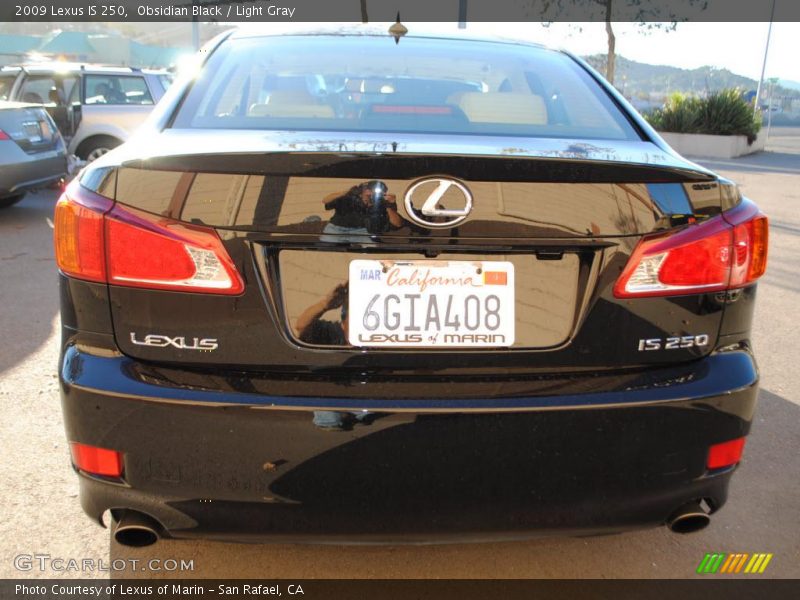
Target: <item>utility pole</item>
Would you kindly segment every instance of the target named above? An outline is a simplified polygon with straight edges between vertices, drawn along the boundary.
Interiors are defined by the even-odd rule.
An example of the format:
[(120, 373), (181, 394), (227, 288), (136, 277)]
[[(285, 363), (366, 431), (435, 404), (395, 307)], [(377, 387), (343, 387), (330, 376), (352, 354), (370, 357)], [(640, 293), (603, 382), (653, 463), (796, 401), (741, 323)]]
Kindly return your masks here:
[(769, 91), (768, 114), (768, 118), (766, 138), (766, 142), (768, 142), (770, 137), (771, 129), (772, 111), (773, 103), (774, 85), (778, 78), (769, 78)]
[(775, 10), (776, 0), (772, 0), (772, 4), (768, 31), (763, 60), (761, 73), (755, 97), (754, 116), (758, 114), (760, 95), (763, 83), (767, 61), (774, 15)]

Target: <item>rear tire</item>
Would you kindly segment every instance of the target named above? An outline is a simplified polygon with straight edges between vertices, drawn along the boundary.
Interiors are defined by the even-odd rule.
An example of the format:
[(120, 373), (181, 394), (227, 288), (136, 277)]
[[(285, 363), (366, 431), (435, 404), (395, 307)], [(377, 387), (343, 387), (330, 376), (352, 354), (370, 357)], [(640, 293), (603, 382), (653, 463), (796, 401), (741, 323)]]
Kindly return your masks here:
[(122, 143), (120, 140), (109, 136), (96, 136), (88, 139), (81, 143), (76, 153), (81, 159), (87, 162), (91, 162)]
[(21, 201), (25, 197), (26, 193), (24, 192), (2, 198), (0, 198), (0, 209), (9, 207)]

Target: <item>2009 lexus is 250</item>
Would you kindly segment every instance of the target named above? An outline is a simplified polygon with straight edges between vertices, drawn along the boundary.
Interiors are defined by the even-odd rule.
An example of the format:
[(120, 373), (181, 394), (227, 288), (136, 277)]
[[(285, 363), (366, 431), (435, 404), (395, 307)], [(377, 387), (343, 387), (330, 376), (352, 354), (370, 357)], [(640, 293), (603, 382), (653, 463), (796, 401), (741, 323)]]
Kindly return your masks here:
[(683, 533), (703, 528), (723, 505), (755, 413), (758, 373), (749, 341), (757, 281), (766, 268), (768, 219), (730, 182), (676, 154), (602, 77), (571, 54), (523, 43), (390, 34), (259, 34), (226, 33), (208, 46), (200, 69), (174, 85), (133, 140), (88, 165), (57, 202), (55, 240), (60, 279), (63, 338), (60, 373), (64, 418), (84, 510), (98, 522), (110, 510), (117, 541), (140, 546), (164, 537), (257, 541), (426, 542), (502, 539), (557, 533), (590, 534), (664, 525)]

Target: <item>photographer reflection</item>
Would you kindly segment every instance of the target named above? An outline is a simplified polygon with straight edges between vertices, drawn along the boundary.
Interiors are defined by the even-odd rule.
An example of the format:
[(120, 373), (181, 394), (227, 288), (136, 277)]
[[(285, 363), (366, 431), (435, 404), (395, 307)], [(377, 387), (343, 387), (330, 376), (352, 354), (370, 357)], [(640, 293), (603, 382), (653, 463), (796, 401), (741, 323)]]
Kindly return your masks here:
[(320, 241), (333, 242), (339, 241), (370, 242), (370, 236), (387, 232), (404, 226), (406, 221), (398, 214), (395, 194), (389, 193), (386, 184), (377, 180), (371, 180), (352, 187), (346, 192), (336, 192), (326, 195), (323, 201), (325, 209), (335, 211), (323, 231)]
[[(348, 291), (348, 282), (338, 284), (338, 285), (319, 301), (305, 309), (297, 319), (295, 326), (295, 330), (298, 337), (303, 342), (316, 345), (339, 346), (347, 345), (348, 331), (347, 299)], [(341, 318), (339, 322), (321, 319), (326, 313), (337, 308), (341, 309), (340, 314)]]
[[(298, 317), (295, 328), (299, 339), (304, 342), (311, 344), (341, 346), (348, 344), (348, 319), (347, 308), (348, 284), (345, 282), (338, 285), (318, 302), (310, 306)], [(356, 412), (314, 411), (313, 423), (324, 430), (333, 431), (338, 430), (342, 431), (350, 429), (355, 422), (369, 424), (373, 417), (372, 413), (365, 411)], [(339, 322), (327, 320), (322, 318), (326, 313), (337, 308), (341, 309)]]

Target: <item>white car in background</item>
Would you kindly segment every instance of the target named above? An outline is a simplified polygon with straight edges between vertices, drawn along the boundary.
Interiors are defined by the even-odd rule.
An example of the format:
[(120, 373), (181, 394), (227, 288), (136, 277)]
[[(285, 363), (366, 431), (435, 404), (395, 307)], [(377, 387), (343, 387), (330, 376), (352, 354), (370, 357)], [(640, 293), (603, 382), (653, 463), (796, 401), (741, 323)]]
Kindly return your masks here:
[(147, 116), (171, 83), (173, 77), (168, 71), (54, 62), (0, 68), (0, 99), (11, 100), (44, 105), (55, 121), (64, 137), (68, 140), (68, 152), (85, 161), (91, 161), (124, 142)]

